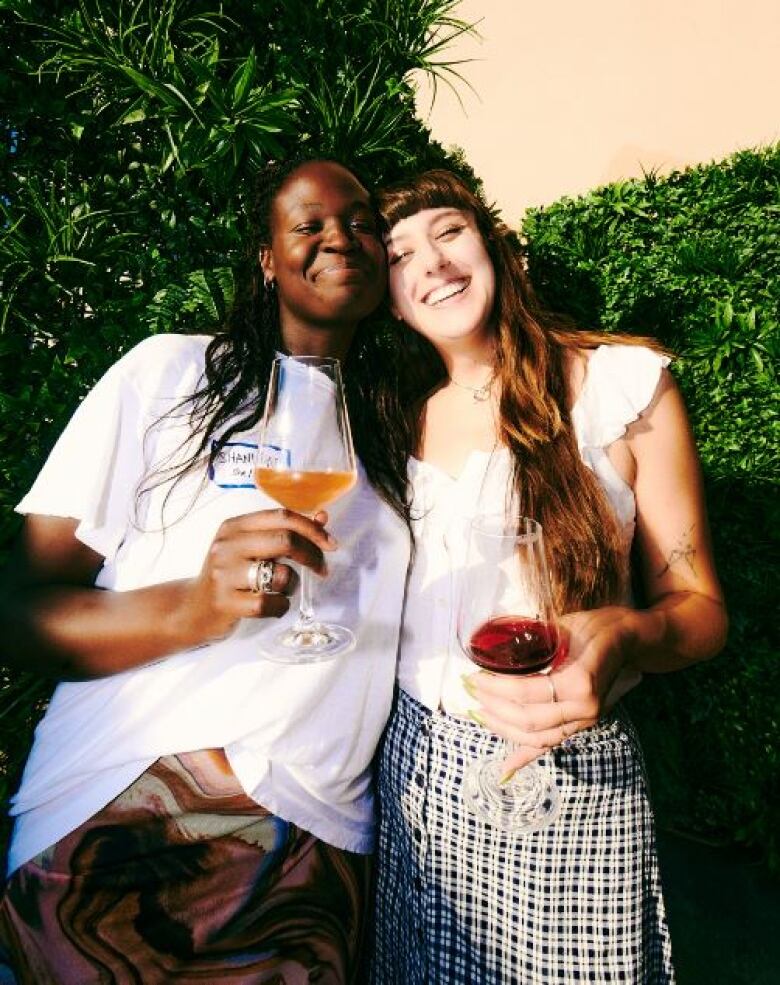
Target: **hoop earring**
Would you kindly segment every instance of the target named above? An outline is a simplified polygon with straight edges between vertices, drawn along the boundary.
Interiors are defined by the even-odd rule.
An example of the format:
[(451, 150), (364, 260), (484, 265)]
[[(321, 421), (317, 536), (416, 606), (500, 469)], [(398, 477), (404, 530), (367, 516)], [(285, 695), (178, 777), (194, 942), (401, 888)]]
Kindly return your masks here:
[(263, 282), (264, 288), (266, 292), (270, 295), (274, 294), (276, 290), (276, 283), (275, 278), (265, 277)]

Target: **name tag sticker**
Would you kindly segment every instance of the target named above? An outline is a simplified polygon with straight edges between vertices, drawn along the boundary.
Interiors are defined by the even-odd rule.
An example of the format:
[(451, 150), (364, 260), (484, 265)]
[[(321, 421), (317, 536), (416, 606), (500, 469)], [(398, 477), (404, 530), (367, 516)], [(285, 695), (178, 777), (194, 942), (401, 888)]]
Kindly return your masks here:
[(254, 478), (255, 458), (257, 445), (244, 442), (227, 442), (213, 458), (208, 470), (208, 478), (221, 488), (255, 488)]

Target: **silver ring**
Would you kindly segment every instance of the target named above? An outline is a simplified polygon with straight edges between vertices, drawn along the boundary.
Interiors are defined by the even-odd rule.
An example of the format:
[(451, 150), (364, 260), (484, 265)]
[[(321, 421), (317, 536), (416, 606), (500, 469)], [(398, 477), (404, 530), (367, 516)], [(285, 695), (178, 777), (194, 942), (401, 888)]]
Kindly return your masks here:
[(562, 705), (558, 700), (554, 681), (552, 675), (548, 674), (546, 678), (551, 690), (551, 703), (557, 703), (559, 712), (561, 717), (560, 727), (565, 738), (566, 737), (565, 726), (568, 724), (566, 720)]
[(263, 560), (259, 562), (258, 571), (256, 579), (257, 590), (261, 593), (270, 593), (274, 570), (274, 562), (270, 560)]
[(271, 586), (273, 578), (274, 568), (274, 562), (269, 560), (256, 560), (251, 562), (247, 570), (247, 584), (250, 591), (255, 594), (262, 593), (266, 594), (271, 592)]

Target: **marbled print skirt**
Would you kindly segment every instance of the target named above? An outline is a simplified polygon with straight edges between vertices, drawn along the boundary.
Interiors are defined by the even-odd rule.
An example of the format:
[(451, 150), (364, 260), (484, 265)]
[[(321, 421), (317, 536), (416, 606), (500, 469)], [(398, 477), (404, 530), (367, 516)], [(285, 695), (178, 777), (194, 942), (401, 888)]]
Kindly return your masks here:
[(256, 805), (241, 789), (221, 749), (161, 758), (110, 804), (75, 831), (13, 873), (0, 906), (0, 938), (10, 953), (19, 985), (159, 985), (163, 983), (262, 985), (358, 985), (370, 858), (338, 850)]

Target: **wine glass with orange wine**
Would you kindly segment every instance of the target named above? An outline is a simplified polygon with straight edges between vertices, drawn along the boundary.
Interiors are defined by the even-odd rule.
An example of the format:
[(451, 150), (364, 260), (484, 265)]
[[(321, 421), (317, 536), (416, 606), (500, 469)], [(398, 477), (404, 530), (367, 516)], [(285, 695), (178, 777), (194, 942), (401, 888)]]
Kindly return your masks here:
[[(274, 359), (255, 461), (255, 484), (283, 507), (312, 516), (354, 487), (357, 476), (355, 458), (338, 359), (326, 357), (279, 355)], [(349, 651), (355, 646), (355, 635), (348, 627), (322, 622), (316, 618), (312, 603), (310, 570), (302, 565), (300, 577), (300, 597), (298, 618), (292, 627), (263, 642), (263, 655), (276, 662), (299, 664), (318, 662)]]
[[(466, 562), (462, 576), (458, 608), (458, 640), (463, 651), (481, 669), (494, 674), (524, 675), (548, 673), (561, 644), (540, 523), (526, 517), (513, 517), (503, 514), (477, 516), (470, 525)], [(560, 799), (551, 772), (542, 762), (532, 762), (517, 770), (511, 780), (500, 782), (505, 770), (504, 762), (512, 747), (507, 742), (503, 751), (469, 764), (464, 775), (463, 796), (470, 811), (493, 825), (517, 833), (537, 830), (556, 818)]]

